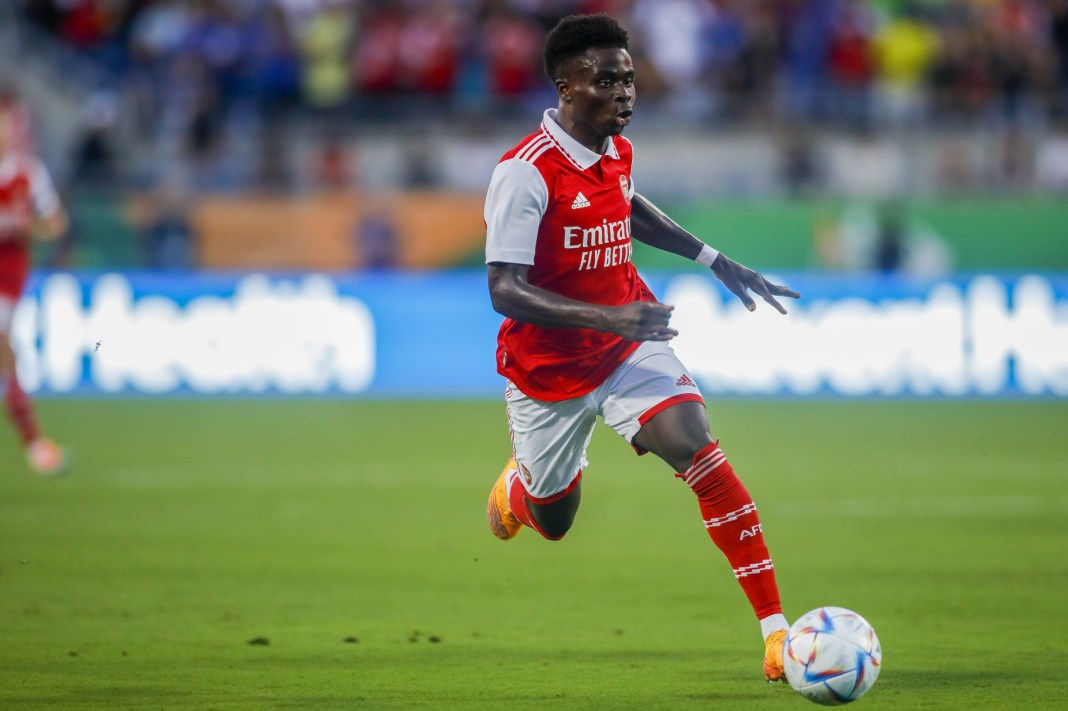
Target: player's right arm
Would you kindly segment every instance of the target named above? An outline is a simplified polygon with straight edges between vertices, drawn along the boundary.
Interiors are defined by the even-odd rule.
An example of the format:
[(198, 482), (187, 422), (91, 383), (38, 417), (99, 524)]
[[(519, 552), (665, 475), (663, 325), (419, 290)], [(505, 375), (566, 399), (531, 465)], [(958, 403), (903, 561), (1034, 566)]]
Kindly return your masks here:
[(528, 161), (513, 158), (501, 162), (495, 170), (488, 189), (484, 216), (487, 227), (486, 257), (491, 301), (496, 312), (517, 321), (554, 328), (587, 328), (615, 334), (630, 340), (671, 340), (678, 332), (668, 327), (672, 307), (656, 303), (637, 302), (616, 307), (589, 303), (573, 299), (530, 284), (528, 274), (534, 261), (539, 229), (548, 206), (548, 188), (539, 170)]
[(673, 306), (658, 303), (634, 302), (616, 307), (593, 304), (569, 298), (532, 285), (526, 279), (531, 265), (495, 262), (488, 265), (490, 295), (493, 306), (498, 313), (515, 320), (554, 328), (586, 328), (613, 333), (629, 340), (640, 341), (652, 340), (667, 341), (679, 334), (668, 326)]

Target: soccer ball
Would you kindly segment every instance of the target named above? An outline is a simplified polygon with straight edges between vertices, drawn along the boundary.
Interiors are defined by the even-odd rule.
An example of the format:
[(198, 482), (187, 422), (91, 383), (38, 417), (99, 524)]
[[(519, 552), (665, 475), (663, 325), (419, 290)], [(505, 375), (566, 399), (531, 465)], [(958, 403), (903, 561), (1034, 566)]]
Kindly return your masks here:
[(788, 632), (783, 657), (786, 678), (792, 687), (805, 698), (824, 705), (838, 705), (851, 702), (865, 694), (876, 681), (881, 666), (882, 654), (880, 643), (872, 626), (856, 612), (840, 607), (826, 606), (811, 611), (797, 619)]

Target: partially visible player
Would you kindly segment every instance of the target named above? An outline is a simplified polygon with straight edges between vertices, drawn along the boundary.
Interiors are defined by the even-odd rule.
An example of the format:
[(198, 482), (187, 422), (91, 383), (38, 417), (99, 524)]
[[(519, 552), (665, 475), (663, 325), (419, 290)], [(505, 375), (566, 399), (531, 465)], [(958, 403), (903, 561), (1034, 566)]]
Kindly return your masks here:
[(547, 35), (544, 66), (557, 91), (558, 107), (545, 112), (540, 128), (503, 156), (490, 182), (485, 209), (489, 287), (494, 308), (506, 317), (498, 336), (497, 367), (508, 380), (505, 393), (514, 454), (491, 491), (486, 511), (491, 531), (500, 539), (510, 539), (526, 526), (550, 540), (560, 540), (572, 526), (581, 500), (581, 474), (587, 465), (586, 452), (598, 415), (640, 453), (651, 452), (665, 461), (696, 495), (707, 532), (727, 558), (758, 619), (765, 645), (764, 676), (770, 682), (784, 679), (782, 652), (788, 624), (782, 609), (773, 566), (754, 502), (710, 431), (704, 400), (692, 377), (667, 343), (679, 333), (669, 325), (672, 307), (658, 302), (631, 264), (632, 239), (704, 264), (751, 310), (756, 307), (749, 290), (785, 314), (776, 298), (801, 296), (722, 255), (679, 226), (636, 191), (631, 176), (633, 146), (621, 135), (633, 115), (635, 68), (628, 51), (628, 34), (608, 15), (566, 17)]
[(30, 271), (32, 239), (55, 240), (67, 231), (68, 217), (46, 168), (39, 160), (28, 152), (20, 139), (23, 124), (13, 102), (2, 102), (0, 106), (0, 392), (3, 396), (6, 411), (24, 446), (28, 464), (37, 473), (46, 476), (58, 474), (66, 470), (67, 460), (64, 450), (42, 434), (38, 425), (32, 401), (18, 382), (15, 356), (10, 337), (14, 311)]
[(28, 154), (32, 152), (33, 138), (30, 116), (18, 94), (11, 86), (4, 84), (0, 86), (0, 111), (8, 112), (12, 123), (9, 128), (10, 132), (8, 139), (8, 150), (22, 154)]

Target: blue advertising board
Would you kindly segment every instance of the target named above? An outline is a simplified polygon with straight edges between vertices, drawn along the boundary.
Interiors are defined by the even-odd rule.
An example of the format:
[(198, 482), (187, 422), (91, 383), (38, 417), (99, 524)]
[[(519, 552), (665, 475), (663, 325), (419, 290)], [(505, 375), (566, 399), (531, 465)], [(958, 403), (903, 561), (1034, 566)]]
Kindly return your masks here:
[[(370, 275), (274, 274), (45, 273), (36, 277), (16, 310), (12, 334), (24, 386), (36, 392), (57, 395), (326, 395), (364, 397), (496, 397), (504, 386), (494, 364), (496, 331), (502, 318), (491, 309), (484, 271)], [(681, 332), (673, 345), (707, 394), (758, 396), (1068, 397), (1068, 274), (977, 274), (924, 279), (863, 274), (844, 276), (804, 274), (773, 275), (805, 295), (784, 316), (759, 302), (757, 311), (750, 313), (710, 275), (653, 273), (643, 276), (662, 301), (676, 305), (671, 324)]]

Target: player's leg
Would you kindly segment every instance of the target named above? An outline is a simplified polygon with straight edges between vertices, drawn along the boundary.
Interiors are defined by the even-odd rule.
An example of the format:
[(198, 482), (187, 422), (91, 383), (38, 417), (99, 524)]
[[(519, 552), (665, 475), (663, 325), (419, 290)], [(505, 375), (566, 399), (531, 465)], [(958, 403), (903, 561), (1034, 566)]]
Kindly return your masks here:
[(10, 337), (10, 332), (16, 300), (8, 296), (0, 295), (0, 389), (3, 395), (6, 414), (14, 427), (24, 447), (28, 447), (40, 435), (33, 409), (28, 396), (21, 388), (17, 378), (16, 360)]
[(532, 500), (524, 485), (518, 481), (520, 472), (514, 454), (509, 460), (491, 491), (487, 512), (490, 527), (495, 536), (505, 541), (517, 535), (524, 525), (534, 529), (549, 540), (560, 540), (570, 528), (576, 516), (581, 499), (581, 481), (576, 479), (573, 486), (557, 499), (537, 503)]
[(705, 405), (698, 401), (684, 401), (673, 404), (648, 418), (630, 442), (641, 451), (653, 453), (670, 465), (676, 472), (683, 472), (692, 465), (694, 455), (709, 445), (713, 440), (708, 423)]
[[(772, 561), (764, 538), (762, 524), (751, 496), (710, 434), (703, 446), (698, 446), (702, 438), (693, 436), (699, 421), (707, 427), (705, 408), (697, 403), (681, 403), (656, 415), (647, 422), (633, 441), (637, 446), (657, 454), (675, 468), (677, 477), (685, 480), (697, 496), (706, 528), (713, 541), (727, 558), (760, 623), (765, 643), (764, 674), (768, 681), (784, 680), (782, 657), (787, 621), (783, 613)], [(693, 451), (687, 466), (684, 452)]]
[(0, 296), (0, 392), (3, 396), (5, 410), (16, 431), (25, 450), (28, 464), (36, 472), (43, 475), (53, 475), (62, 472), (66, 466), (66, 457), (63, 449), (41, 434), (32, 401), (18, 381), (16, 357), (9, 336), (16, 300), (7, 296)]
[(578, 511), (581, 500), (581, 482), (576, 480), (575, 485), (566, 495), (554, 501), (543, 503), (536, 503), (527, 496), (526, 501), (527, 507), (535, 527), (545, 537), (551, 540), (560, 540), (572, 526)]
[(773, 568), (754, 503), (710, 432), (705, 407), (694, 382), (672, 350), (660, 344), (641, 347), (619, 373), (620, 378), (605, 409), (605, 420), (639, 450), (652, 452), (668, 463), (696, 494), (705, 525), (713, 541), (727, 558), (760, 623), (766, 645), (765, 674), (770, 681), (782, 678), (781, 652), (787, 621), (783, 615)]
[(491, 491), (488, 504), (488, 519), (491, 530), (497, 538), (508, 539), (517, 534), (524, 525), (535, 530), (546, 539), (557, 540), (562, 538), (572, 526), (581, 500), (581, 474), (587, 463), (585, 455), (596, 419), (596, 406), (589, 397), (557, 402), (538, 401), (527, 397), (510, 383), (506, 393), (509, 427), (513, 445), (513, 454)]

